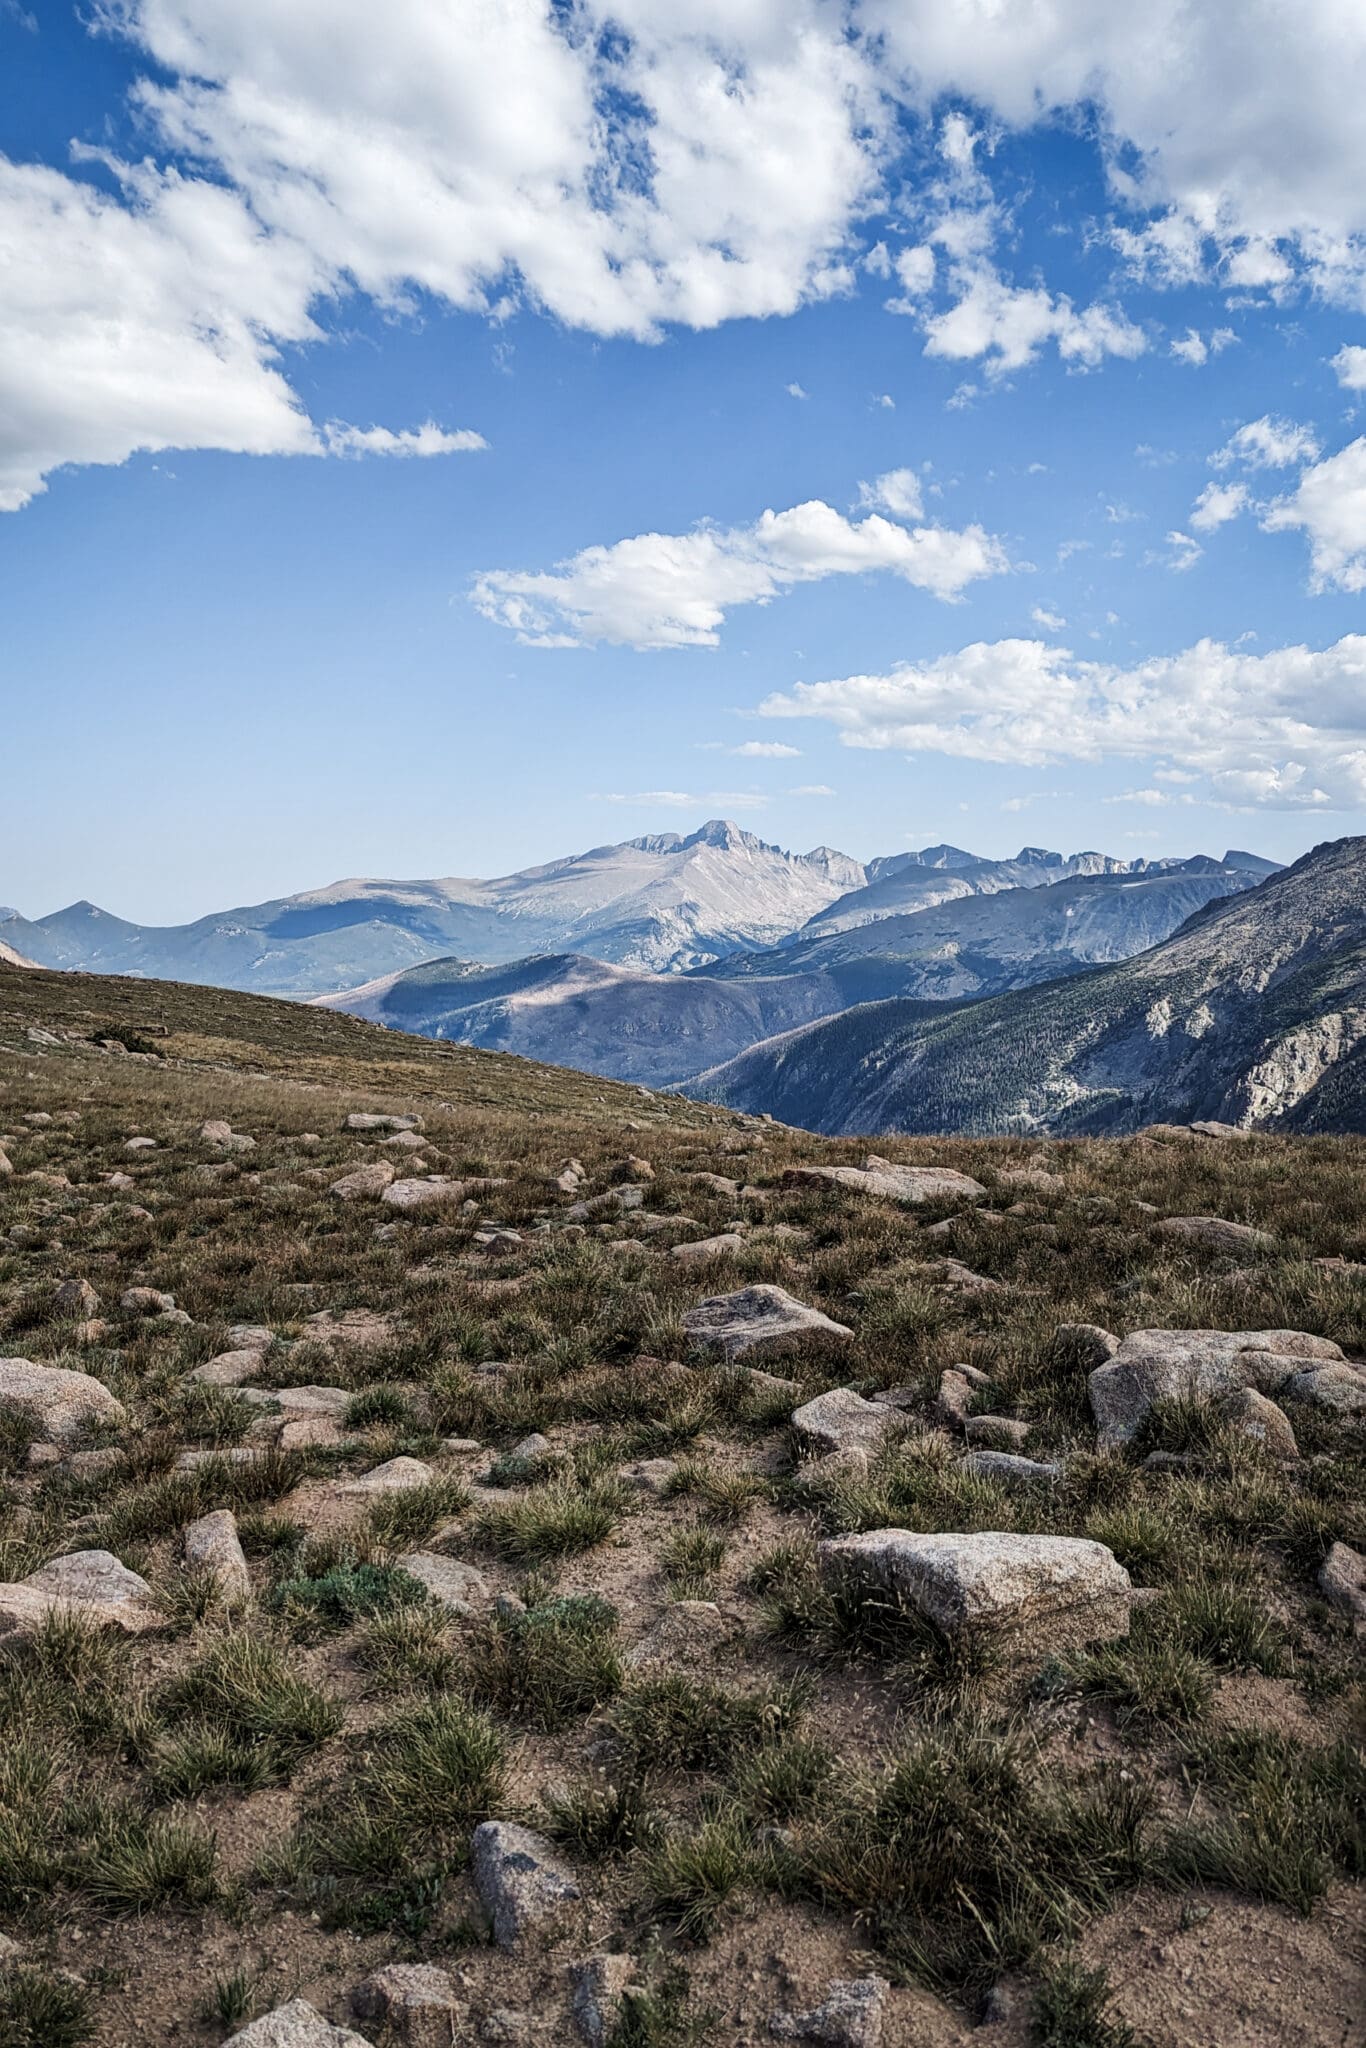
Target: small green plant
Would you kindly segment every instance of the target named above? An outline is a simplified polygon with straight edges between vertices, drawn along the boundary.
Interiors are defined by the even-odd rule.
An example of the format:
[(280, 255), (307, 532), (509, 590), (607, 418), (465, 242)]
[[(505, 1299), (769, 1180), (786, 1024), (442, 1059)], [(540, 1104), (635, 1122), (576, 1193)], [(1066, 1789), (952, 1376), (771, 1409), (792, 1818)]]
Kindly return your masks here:
[(628, 1489), (614, 1479), (599, 1479), (584, 1485), (572, 1474), (564, 1474), (530, 1490), (525, 1496), (485, 1515), (480, 1526), (485, 1539), (500, 1554), (523, 1563), (535, 1563), (582, 1552), (602, 1544), (612, 1536), (632, 1501)]
[(469, 1638), (461, 1666), (468, 1695), (504, 1715), (548, 1732), (591, 1711), (619, 1692), (623, 1677), (616, 1610), (594, 1595), (543, 1598), (519, 1614), (498, 1615), (477, 1627)]
[(457, 1478), (439, 1478), (419, 1485), (383, 1494), (370, 1509), (369, 1526), (377, 1542), (391, 1549), (407, 1549), (427, 1538), (440, 1523), (453, 1519), (469, 1506), (471, 1496), (468, 1487)]
[(1127, 2025), (1109, 2016), (1110, 1987), (1104, 1970), (1088, 1969), (1073, 1959), (1065, 1959), (1048, 1972), (1036, 1990), (1030, 2016), (1030, 2048), (1139, 2048), (1139, 2038)]
[(363, 1390), (352, 1397), (345, 1410), (344, 1425), (349, 1430), (358, 1430), (377, 1425), (399, 1428), (410, 1427), (413, 1419), (410, 1402), (400, 1388), (378, 1383)]
[(338, 1702), (295, 1672), (281, 1647), (256, 1633), (243, 1629), (223, 1637), (204, 1657), (165, 1687), (159, 1701), (163, 1713), (182, 1711), (194, 1715), (204, 1729), (216, 1730), (231, 1746), (254, 1748), (271, 1778), (288, 1776), (296, 1761), (332, 1737), (342, 1725), (343, 1713)]
[(0, 1971), (0, 2040), (6, 2048), (81, 2048), (94, 2037), (94, 2013), (91, 1997), (86, 1987), (34, 1964), (19, 1964)]
[(669, 1671), (635, 1678), (621, 1696), (614, 1711), (614, 1724), (623, 1746), (643, 1771), (670, 1770), (725, 1775), (742, 1756), (776, 1741), (797, 1725), (809, 1706), (813, 1688), (807, 1679), (743, 1690)]
[(436, 1601), (418, 1605), (399, 1605), (376, 1614), (356, 1648), (357, 1660), (372, 1674), (380, 1690), (392, 1692), (410, 1688), (438, 1691), (450, 1686), (456, 1674), (456, 1655), (448, 1615)]
[(149, 1818), (134, 1809), (122, 1809), (103, 1816), (91, 1843), (80, 1853), (72, 1871), (81, 1890), (100, 1908), (112, 1913), (141, 1911), (154, 1906), (189, 1906), (206, 1904), (215, 1894), (216, 1843), (213, 1836), (191, 1821), (154, 1815)]
[(727, 1547), (725, 1537), (698, 1524), (678, 1531), (664, 1544), (660, 1554), (660, 1563), (672, 1591), (679, 1599), (707, 1599), (713, 1597), (718, 1573), (725, 1561)]
[(660, 1816), (651, 1799), (648, 1778), (632, 1774), (623, 1776), (594, 1778), (542, 1795), (550, 1835), (580, 1856), (597, 1860), (647, 1845), (657, 1837)]
[(351, 1626), (357, 1620), (400, 1608), (425, 1605), (429, 1597), (424, 1586), (399, 1566), (368, 1563), (338, 1563), (317, 1577), (302, 1575), (280, 1581), (272, 1591), (269, 1602), (291, 1625), (336, 1630)]

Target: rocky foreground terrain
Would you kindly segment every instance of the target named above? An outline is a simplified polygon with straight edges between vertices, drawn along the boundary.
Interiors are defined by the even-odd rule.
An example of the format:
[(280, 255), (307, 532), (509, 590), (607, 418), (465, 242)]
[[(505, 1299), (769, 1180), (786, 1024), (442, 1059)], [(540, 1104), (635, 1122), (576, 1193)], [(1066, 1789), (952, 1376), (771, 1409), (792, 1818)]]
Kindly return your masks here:
[(239, 2048), (816, 2042), (851, 2048), (1347, 2045), (1363, 2034), (1358, 1632), (1363, 1628), (1366, 1146), (1359, 1138), (1246, 1136), (1219, 1124), (1155, 1127), (1118, 1140), (848, 1142), (248, 995), (0, 967), (0, 2033), (5, 2048), (237, 2043)]

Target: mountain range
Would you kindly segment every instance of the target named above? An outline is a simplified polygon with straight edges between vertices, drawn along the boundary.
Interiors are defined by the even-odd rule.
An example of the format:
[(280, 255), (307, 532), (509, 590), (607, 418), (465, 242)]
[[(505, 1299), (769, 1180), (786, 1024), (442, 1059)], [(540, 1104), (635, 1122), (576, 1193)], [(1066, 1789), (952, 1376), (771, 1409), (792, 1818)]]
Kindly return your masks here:
[[(690, 835), (666, 833), (628, 840), (498, 878), (401, 881), (363, 878), (214, 913), (179, 926), (136, 925), (85, 900), (34, 920), (0, 909), (0, 941), (43, 966), (178, 980), (302, 998), (345, 991), (438, 957), (500, 966), (534, 955), (572, 953), (638, 970), (675, 973), (706, 966), (735, 953), (782, 944), (823, 916), (830, 932), (963, 897), (1054, 883), (1096, 873), (1142, 873), (1172, 865), (1087, 853), (1067, 857), (1027, 847), (1014, 860), (992, 861), (946, 845), (881, 857), (866, 865), (825, 846), (794, 855), (723, 820), (712, 820)], [(1253, 864), (1255, 856), (1232, 854), (1225, 865)]]
[(934, 1005), (902, 998), (865, 1004), (759, 1044), (699, 1078), (694, 1093), (828, 1133), (1031, 1132), (1121, 1134), (1154, 1120), (1207, 1120), (1308, 1132), (1366, 1130), (1366, 838), (1327, 842), (1249, 892), (1209, 903), (1171, 937), (1129, 960), (982, 1001)]
[[(318, 1002), (393, 1027), (658, 1086), (677, 1084), (773, 1035), (875, 999), (904, 996), (937, 1003), (997, 993), (1137, 953), (1174, 932), (1191, 914), (1216, 898), (1255, 886), (1250, 868), (1199, 858), (1138, 873), (1113, 868), (1075, 878), (950, 898), (925, 909), (829, 929), (819, 917), (780, 946), (740, 952), (685, 974), (653, 975), (569, 953), (540, 956), (492, 968), (458, 960), (434, 960)], [(974, 863), (975, 868), (1025, 866), (1031, 877), (1071, 865), (1052, 855), (1050, 862)]]

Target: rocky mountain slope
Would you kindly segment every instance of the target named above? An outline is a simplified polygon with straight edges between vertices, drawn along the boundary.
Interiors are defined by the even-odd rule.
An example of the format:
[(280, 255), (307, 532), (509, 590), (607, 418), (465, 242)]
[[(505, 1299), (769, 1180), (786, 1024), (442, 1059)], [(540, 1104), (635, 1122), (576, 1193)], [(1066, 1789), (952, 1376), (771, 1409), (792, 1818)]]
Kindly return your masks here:
[(802, 926), (816, 910), (863, 882), (863, 865), (827, 847), (792, 855), (724, 821), (712, 821), (690, 835), (654, 834), (491, 880), (398, 881), (355, 879), (167, 928), (133, 925), (83, 901), (39, 920), (0, 919), (0, 937), (44, 966), (129, 974), (304, 996), (347, 988), (426, 959), (454, 954), (492, 964), (568, 948), (647, 969), (677, 969), (707, 961), (738, 947), (768, 944)]
[(933, 1013), (906, 1001), (872, 1003), (765, 1043), (702, 1077), (697, 1088), (713, 1098), (825, 1131), (1127, 1131), (1154, 1120), (1218, 1119), (1246, 1127), (1366, 1131), (1366, 839), (1330, 841), (1246, 894), (1212, 904), (1166, 941), (1132, 960), (1031, 989)]
[(458, 961), (430, 961), (319, 1002), (394, 1027), (656, 1085), (669, 1085), (741, 1053), (758, 1040), (867, 1001), (899, 995), (935, 1001), (995, 993), (1101, 961), (1127, 957), (1165, 937), (1211, 899), (1252, 885), (1246, 870), (1198, 859), (1139, 875), (1105, 874), (1042, 886), (964, 897), (936, 907), (728, 958), (684, 975), (649, 975), (572, 955), (541, 957), (489, 969)]

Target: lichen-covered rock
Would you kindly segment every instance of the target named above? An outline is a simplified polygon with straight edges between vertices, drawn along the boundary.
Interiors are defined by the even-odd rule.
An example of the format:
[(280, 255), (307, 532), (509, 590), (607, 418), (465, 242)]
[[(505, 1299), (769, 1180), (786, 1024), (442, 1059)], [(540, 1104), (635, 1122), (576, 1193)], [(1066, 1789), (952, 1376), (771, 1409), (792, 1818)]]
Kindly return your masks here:
[(1271, 1235), (1246, 1224), (1212, 1216), (1181, 1216), (1164, 1218), (1157, 1226), (1159, 1233), (1208, 1251), (1232, 1255), (1261, 1252), (1274, 1248), (1275, 1240)]
[(60, 1282), (53, 1294), (53, 1307), (59, 1315), (87, 1320), (97, 1315), (101, 1304), (100, 1297), (94, 1287), (82, 1277)]
[(806, 1305), (777, 1285), (756, 1285), (723, 1295), (706, 1299), (685, 1313), (682, 1327), (692, 1342), (703, 1348), (718, 1351), (729, 1360), (778, 1350), (812, 1334), (839, 1341), (852, 1339), (852, 1330)]
[(338, 1491), (350, 1495), (367, 1495), (409, 1489), (429, 1483), (436, 1477), (433, 1469), (421, 1461), (408, 1456), (401, 1456), (384, 1462), (356, 1479), (342, 1484)]
[(202, 1140), (221, 1150), (237, 1153), (248, 1152), (255, 1149), (255, 1140), (247, 1134), (235, 1132), (226, 1120), (214, 1119), (201, 1124), (199, 1135)]
[(744, 1247), (744, 1238), (737, 1232), (723, 1232), (704, 1239), (676, 1245), (672, 1248), (671, 1256), (682, 1264), (705, 1263), (711, 1259), (733, 1256)]
[(1298, 1459), (1298, 1448), (1290, 1421), (1279, 1405), (1249, 1386), (1224, 1397), (1218, 1408), (1220, 1419), (1239, 1434), (1262, 1446), (1271, 1456), (1286, 1461)]
[(570, 2009), (573, 2022), (589, 2048), (604, 2048), (616, 2029), (622, 2016), (626, 1993), (636, 1977), (636, 1964), (628, 1954), (604, 1953), (589, 1957), (571, 1967), (572, 1991)]
[(0, 1401), (22, 1407), (33, 1414), (41, 1437), (48, 1442), (68, 1442), (93, 1424), (117, 1426), (126, 1418), (122, 1403), (98, 1380), (89, 1375), (64, 1368), (45, 1366), (20, 1357), (0, 1358)]
[(329, 1191), (332, 1196), (347, 1202), (366, 1199), (378, 1199), (395, 1179), (395, 1169), (391, 1162), (384, 1160), (372, 1160), (341, 1177), (331, 1184)]
[(343, 1128), (348, 1131), (366, 1133), (380, 1130), (391, 1131), (422, 1131), (423, 1119), (415, 1114), (399, 1114), (352, 1112), (344, 1119)]
[(232, 1608), (247, 1605), (251, 1598), (251, 1581), (234, 1514), (228, 1509), (211, 1511), (187, 1525), (181, 1536), (182, 1553), (187, 1567), (207, 1573), (212, 1578), (224, 1603)]
[(989, 1384), (988, 1376), (979, 1369), (966, 1364), (959, 1364), (944, 1369), (941, 1374), (935, 1409), (937, 1419), (951, 1428), (965, 1429), (972, 1403), (980, 1389)]
[(309, 2003), (301, 1998), (295, 1998), (255, 2020), (232, 2036), (222, 2048), (371, 2048), (369, 2044), (353, 2030), (331, 2024)]
[(836, 1980), (828, 1985), (826, 1997), (819, 2007), (803, 2012), (776, 2012), (769, 2021), (770, 2031), (776, 2038), (819, 2043), (824, 2048), (880, 2048), (883, 2036), (883, 2016), (891, 1984), (877, 1975), (857, 1980)]
[(963, 1424), (965, 1439), (972, 1447), (985, 1450), (1019, 1452), (1029, 1436), (1029, 1424), (1020, 1419), (992, 1414), (968, 1415)]
[(491, 1919), (495, 1942), (502, 1948), (514, 1948), (530, 1931), (561, 1919), (582, 1897), (577, 1881), (552, 1844), (537, 1832), (512, 1822), (488, 1821), (476, 1828), (472, 1840), (472, 1873), (477, 1893)]
[(985, 1448), (970, 1451), (962, 1462), (962, 1469), (972, 1476), (991, 1481), (1009, 1488), (1055, 1483), (1061, 1475), (1061, 1467), (1057, 1463), (1038, 1461), (1002, 1450)]
[(128, 1633), (137, 1633), (158, 1623), (150, 1585), (106, 1550), (72, 1552), (49, 1562), (22, 1581), (0, 1586), (0, 1635), (20, 1631), (33, 1632), (53, 1611), (69, 1611), (95, 1626), (116, 1626)]
[(988, 1192), (982, 1184), (953, 1169), (896, 1165), (871, 1154), (862, 1168), (801, 1166), (789, 1169), (783, 1176), (785, 1186), (832, 1184), (879, 1198), (912, 1205), (945, 1200), (981, 1201)]
[(1292, 1374), (1277, 1390), (1281, 1398), (1288, 1401), (1304, 1403), (1343, 1417), (1354, 1418), (1366, 1413), (1366, 1374), (1346, 1361), (1330, 1362)]
[(1334, 1542), (1319, 1573), (1318, 1584), (1326, 1599), (1351, 1621), (1355, 1634), (1366, 1633), (1366, 1558), (1344, 1542)]
[(126, 1289), (120, 1300), (120, 1308), (126, 1312), (146, 1315), (167, 1316), (176, 1310), (176, 1302), (172, 1294), (146, 1286), (134, 1286)]
[(883, 1405), (865, 1399), (845, 1386), (822, 1393), (794, 1411), (791, 1422), (801, 1450), (820, 1456), (853, 1450), (874, 1452), (897, 1421), (896, 1413)]
[(896, 1528), (823, 1541), (817, 1552), (826, 1581), (891, 1595), (950, 1633), (975, 1627), (1004, 1639), (1018, 1637), (1040, 1653), (1123, 1636), (1128, 1632), (1131, 1588), (1128, 1574), (1104, 1545), (1084, 1539), (996, 1532), (926, 1535)]
[(1131, 1440), (1154, 1403), (1160, 1400), (1212, 1401), (1250, 1385), (1273, 1399), (1297, 1377), (1307, 1381), (1312, 1370), (1323, 1364), (1346, 1364), (1338, 1344), (1308, 1333), (1287, 1330), (1243, 1331), (1143, 1329), (1126, 1335), (1109, 1361), (1090, 1373), (1088, 1390), (1101, 1448), (1120, 1447)]
[(422, 1178), (395, 1180), (381, 1191), (380, 1199), (383, 1205), (405, 1213), (464, 1200), (466, 1184), (462, 1181), (438, 1176)]
[(358, 1984), (351, 1993), (351, 2007), (358, 2017), (385, 2027), (387, 2036), (412, 2048), (450, 2048), (457, 2038), (456, 2023), (461, 2008), (454, 1982), (446, 1972), (431, 1964), (397, 1963), (385, 1966)]
[(487, 1580), (476, 1568), (444, 1554), (419, 1550), (405, 1554), (398, 1559), (399, 1565), (424, 1585), (431, 1596), (450, 1611), (467, 1618), (483, 1612), (490, 1603), (491, 1593)]
[(708, 1667), (715, 1653), (739, 1634), (739, 1625), (725, 1615), (717, 1604), (708, 1600), (677, 1600), (669, 1605), (641, 1639), (627, 1652), (625, 1662), (631, 1669), (657, 1663), (673, 1663), (693, 1668)]
[(262, 1369), (265, 1353), (261, 1350), (253, 1348), (231, 1350), (217, 1355), (192, 1369), (186, 1377), (191, 1382), (235, 1389)]

